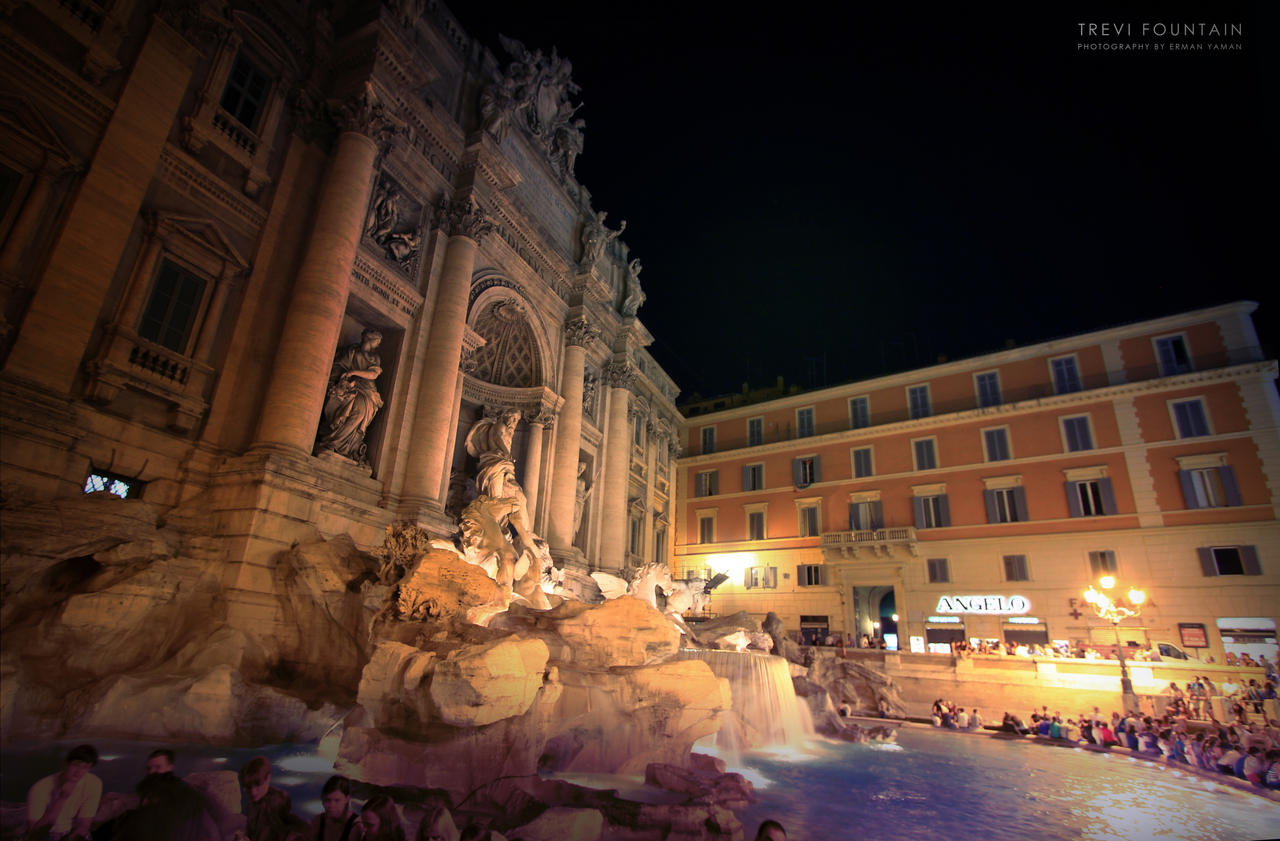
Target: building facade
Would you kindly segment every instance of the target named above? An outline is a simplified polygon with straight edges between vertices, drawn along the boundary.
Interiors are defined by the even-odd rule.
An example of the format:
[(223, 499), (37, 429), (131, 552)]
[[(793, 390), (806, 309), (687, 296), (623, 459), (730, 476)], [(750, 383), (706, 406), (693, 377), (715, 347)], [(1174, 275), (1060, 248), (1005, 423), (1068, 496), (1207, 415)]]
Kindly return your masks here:
[(1264, 358), (1251, 318), (1256, 305), (1244, 301), (816, 391), (690, 416), (685, 420), (675, 566), (689, 574), (725, 573), (729, 579), (713, 592), (714, 612), (779, 613), (788, 628), (811, 640), (836, 634), (881, 636), (901, 649), (946, 651), (955, 639), (1104, 644), (1115, 641), (1114, 627), (1096, 618), (1082, 593), (1103, 574), (1149, 594), (1141, 616), (1121, 623), (1119, 635), (1145, 646), (1166, 640), (1221, 662), (1227, 652), (1274, 655), (1280, 604), (1280, 412), (1276, 362)]
[(520, 411), (511, 445), (534, 528), (562, 565), (620, 572), (667, 551), (678, 416), (675, 385), (644, 349), (653, 340), (639, 319), (639, 265), (572, 172), (582, 140), (569, 61), (508, 41), (502, 59), (467, 35), (441, 2), (254, 3), (21, 0), (4, 4), (0, 66), (0, 206), (2, 491), (8, 504), (111, 489), (166, 509), (193, 504), (216, 523), (206, 551), (252, 619), (269, 587), (273, 555), (310, 533), (349, 534), (362, 547), (378, 545), (388, 524), (406, 520), (449, 534), (475, 470), (466, 435), (480, 417)]

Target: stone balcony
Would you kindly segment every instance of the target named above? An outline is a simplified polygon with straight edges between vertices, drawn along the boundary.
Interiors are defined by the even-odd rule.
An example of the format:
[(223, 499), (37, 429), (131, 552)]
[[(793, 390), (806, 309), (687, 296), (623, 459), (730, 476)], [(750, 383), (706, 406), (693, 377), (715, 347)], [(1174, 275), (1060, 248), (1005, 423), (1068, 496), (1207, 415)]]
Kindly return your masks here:
[(915, 527), (891, 527), (871, 530), (854, 530), (822, 533), (820, 545), (825, 555), (831, 560), (844, 559), (855, 559), (862, 555), (873, 557), (892, 557), (897, 550), (904, 549), (912, 556), (918, 556), (918, 547)]
[(114, 324), (108, 326), (102, 350), (97, 360), (89, 365), (89, 397), (99, 404), (110, 404), (126, 389), (147, 393), (167, 404), (169, 410), (168, 427), (185, 434), (193, 430), (208, 409), (208, 399), (214, 372), (210, 366), (138, 336), (132, 331)]

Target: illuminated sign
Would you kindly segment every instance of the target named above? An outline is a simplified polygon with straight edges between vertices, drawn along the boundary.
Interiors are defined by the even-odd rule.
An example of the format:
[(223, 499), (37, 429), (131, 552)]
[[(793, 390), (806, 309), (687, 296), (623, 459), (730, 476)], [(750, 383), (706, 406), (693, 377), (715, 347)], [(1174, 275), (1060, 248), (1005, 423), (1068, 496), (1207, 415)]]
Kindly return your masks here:
[(1006, 620), (1011, 624), (1040, 624), (1041, 622), (1040, 618), (1036, 617), (1014, 616)]
[(1011, 596), (985, 595), (968, 595), (966, 596), (940, 596), (935, 611), (941, 614), (1023, 614), (1029, 612), (1030, 604), (1028, 598), (1018, 595)]
[(929, 623), (958, 624), (962, 621), (958, 616), (929, 616), (927, 620)]

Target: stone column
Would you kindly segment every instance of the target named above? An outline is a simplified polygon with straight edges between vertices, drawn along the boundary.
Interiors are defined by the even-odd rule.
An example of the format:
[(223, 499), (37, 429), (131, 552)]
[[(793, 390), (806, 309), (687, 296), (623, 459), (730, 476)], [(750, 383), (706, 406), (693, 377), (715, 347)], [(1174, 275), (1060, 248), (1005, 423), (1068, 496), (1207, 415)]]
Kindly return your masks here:
[(198, 53), (167, 22), (154, 17), (91, 161), (60, 226), (3, 370), (60, 394), (70, 393), (92, 334), (100, 322), (105, 301), (145, 195), (156, 174), (157, 164), (186, 92)]
[(532, 524), (535, 520), (539, 487), (541, 479), (543, 440), (545, 429), (554, 423), (554, 416), (543, 411), (529, 420), (527, 434), (527, 444), (524, 463), (522, 484), (525, 492), (527, 504), (527, 521)]
[(599, 565), (603, 570), (615, 573), (624, 569), (627, 549), (628, 511), (628, 479), (631, 445), (628, 429), (629, 406), (635, 373), (629, 362), (612, 362), (605, 369), (605, 380), (609, 386), (608, 414), (605, 433), (606, 448), (604, 472), (599, 500), (601, 515), (601, 531)]
[(585, 350), (599, 335), (600, 331), (589, 324), (584, 317), (571, 319), (565, 326), (566, 344), (560, 384), (560, 393), (563, 400), (555, 440), (548, 538), (551, 549), (565, 553), (572, 553), (574, 536), (574, 514), (581, 441), (583, 398), (583, 379), (585, 364)]
[(212, 346), (230, 288), (233, 284), (232, 278), (241, 268), (227, 263), (216, 281), (193, 356), (196, 361), (208, 363), (212, 352)]
[(369, 89), (339, 108), (336, 115), (341, 129), (321, 191), (311, 238), (294, 286), (274, 362), (266, 399), (260, 418), (255, 446), (280, 446), (310, 455), (314, 445), (334, 354), (339, 341), (357, 246), (369, 205), (379, 143), (391, 130), (390, 117)]
[(412, 436), (413, 450), (409, 455), (404, 488), (405, 503), (412, 508), (443, 507), (442, 488), (447, 487), (448, 445), (451, 418), (458, 400), (459, 364), (461, 360), (471, 279), (479, 242), (494, 226), (470, 199), (441, 203), (439, 226), (449, 235), (427, 341)]
[(34, 235), (36, 227), (43, 215), (52, 185), (57, 174), (54, 167), (46, 163), (36, 175), (33, 184), (11, 229), (0, 255), (0, 276), (18, 276), (21, 264), (21, 257)]

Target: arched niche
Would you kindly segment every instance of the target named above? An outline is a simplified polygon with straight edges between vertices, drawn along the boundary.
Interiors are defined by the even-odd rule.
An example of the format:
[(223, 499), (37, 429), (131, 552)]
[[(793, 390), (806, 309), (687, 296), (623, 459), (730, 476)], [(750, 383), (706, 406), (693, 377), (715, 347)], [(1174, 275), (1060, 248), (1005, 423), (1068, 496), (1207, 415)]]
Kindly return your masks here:
[(498, 276), (489, 276), (476, 279), (468, 315), (468, 326), (485, 341), (476, 351), (471, 376), (496, 386), (519, 389), (547, 386), (554, 387), (555, 361), (543, 322), (533, 305), (514, 283)]

